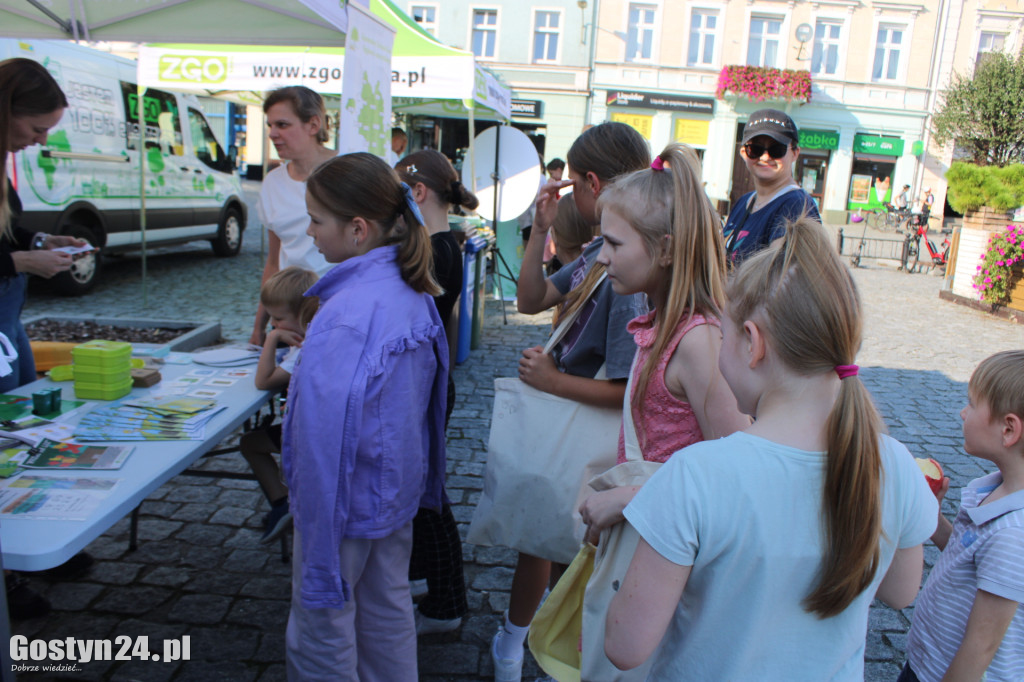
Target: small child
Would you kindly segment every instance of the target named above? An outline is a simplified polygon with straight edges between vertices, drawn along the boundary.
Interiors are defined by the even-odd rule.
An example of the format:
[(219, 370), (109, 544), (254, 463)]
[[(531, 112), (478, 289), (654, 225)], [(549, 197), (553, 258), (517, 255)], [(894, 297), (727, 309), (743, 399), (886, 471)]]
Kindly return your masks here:
[[(317, 308), (318, 303), (316, 297), (304, 297), (304, 293), (317, 282), (317, 274), (294, 265), (277, 272), (263, 284), (260, 294), (261, 303), (268, 314), (273, 328), (266, 338), (255, 376), (255, 385), (258, 390), (281, 391), (286, 389), (297, 361), (306, 328)], [(281, 425), (265, 423), (241, 436), (239, 449), (248, 462), (272, 508), (264, 520), (264, 531), (260, 542), (269, 544), (287, 530), (292, 520), (288, 503), (288, 491), (272, 453), (281, 453)], [(288, 346), (287, 350), (277, 348), (282, 344)]]
[(931, 540), (943, 551), (917, 601), (907, 647), (909, 657), (898, 682), (951, 680), (1024, 681), (1024, 609), (1018, 608), (1024, 601), (1024, 408), (1024, 350), (999, 352), (980, 363), (968, 385), (968, 404), (961, 412), (966, 453), (992, 462), (999, 470), (973, 481), (961, 490), (961, 507), (952, 524), (940, 514), (939, 525)]

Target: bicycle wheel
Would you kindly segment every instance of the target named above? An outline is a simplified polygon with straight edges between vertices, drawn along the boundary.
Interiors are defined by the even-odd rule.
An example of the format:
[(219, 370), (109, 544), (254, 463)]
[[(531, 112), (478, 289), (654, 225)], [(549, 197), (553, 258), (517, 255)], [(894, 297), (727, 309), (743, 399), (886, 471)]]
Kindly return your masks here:
[(920, 235), (917, 238), (911, 241), (908, 256), (908, 273), (920, 272), (923, 270), (920, 266), (920, 249), (921, 251)]
[(879, 229), (880, 222), (882, 221), (882, 215), (877, 211), (871, 211), (866, 214), (866, 218), (868, 225), (874, 229)]
[(885, 231), (891, 232), (895, 230), (898, 223), (897, 213), (887, 211), (884, 216), (883, 227)]

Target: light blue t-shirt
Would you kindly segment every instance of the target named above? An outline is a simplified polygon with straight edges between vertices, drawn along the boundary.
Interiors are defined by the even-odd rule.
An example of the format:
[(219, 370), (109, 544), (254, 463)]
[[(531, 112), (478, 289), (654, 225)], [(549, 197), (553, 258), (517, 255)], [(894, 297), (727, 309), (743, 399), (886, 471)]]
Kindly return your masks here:
[(872, 583), (842, 614), (823, 620), (800, 605), (815, 585), (824, 550), (821, 502), (825, 453), (799, 450), (741, 432), (722, 439), (694, 444), (669, 459), (625, 508), (625, 516), (655, 551), (674, 563), (693, 568), (671, 624), (655, 656), (650, 680), (751, 680), (862, 681), (868, 608), (897, 548), (914, 547), (930, 537), (937, 525), (937, 502), (912, 456), (900, 442), (882, 435), (883, 484), (881, 561)]

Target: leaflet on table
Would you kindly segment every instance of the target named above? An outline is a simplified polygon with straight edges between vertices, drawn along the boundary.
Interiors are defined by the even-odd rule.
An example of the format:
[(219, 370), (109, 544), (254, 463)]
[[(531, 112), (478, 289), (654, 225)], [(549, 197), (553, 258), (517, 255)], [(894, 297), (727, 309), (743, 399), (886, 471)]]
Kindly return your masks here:
[(103, 501), (121, 479), (55, 477), (42, 474), (25, 473), (17, 477), (9, 479), (0, 484), (0, 517), (11, 519), (44, 520), (85, 520), (99, 508)]
[(173, 395), (148, 395), (136, 398), (125, 399), (122, 404), (133, 407), (139, 407), (165, 416), (183, 414), (194, 414), (206, 411), (216, 406), (216, 401), (208, 399)]
[(247, 344), (243, 345), (220, 348), (193, 354), (192, 361), (197, 364), (213, 367), (234, 367), (257, 363), (262, 352), (262, 347)]
[(32, 445), (16, 440), (2, 440), (0, 443), (0, 478), (7, 478), (16, 473), (21, 464), (28, 455), (28, 448)]
[(79, 443), (56, 442), (44, 438), (36, 447), (29, 450), (29, 456), (22, 462), (22, 466), (29, 468), (58, 469), (95, 469), (100, 470), (119, 469), (134, 449), (130, 446), (102, 446)]
[[(41, 421), (47, 421), (65, 417), (86, 404), (86, 401), (72, 400), (62, 400), (60, 409), (52, 413), (46, 414), (44, 420), (32, 414), (33, 405), (31, 397), (18, 396), (5, 394), (0, 396), (0, 422), (15, 422), (22, 423), (28, 418)], [(28, 428), (27, 425), (20, 428)]]
[(123, 426), (138, 426), (142, 425), (153, 428), (170, 427), (182, 427), (189, 428), (203, 425), (227, 406), (222, 406), (205, 412), (190, 416), (186, 415), (162, 416), (150, 411), (124, 405), (96, 409), (81, 418), (80, 423), (96, 423), (101, 421), (105, 423), (113, 423)]

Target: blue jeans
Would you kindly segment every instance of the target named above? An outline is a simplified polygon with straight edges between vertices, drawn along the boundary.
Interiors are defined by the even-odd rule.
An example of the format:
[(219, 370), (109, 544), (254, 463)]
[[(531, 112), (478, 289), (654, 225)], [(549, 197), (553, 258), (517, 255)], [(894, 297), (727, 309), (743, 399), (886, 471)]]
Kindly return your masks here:
[(902, 670), (897, 682), (919, 682), (919, 679), (910, 667), (909, 662), (907, 662)]
[(13, 372), (5, 377), (0, 377), (0, 393), (7, 392), (36, 379), (34, 359), (28, 337), (21, 322), (20, 317), (26, 296), (27, 282), (27, 275), (22, 274), (12, 277), (0, 278), (0, 331), (7, 336), (18, 353), (18, 359), (11, 363)]

